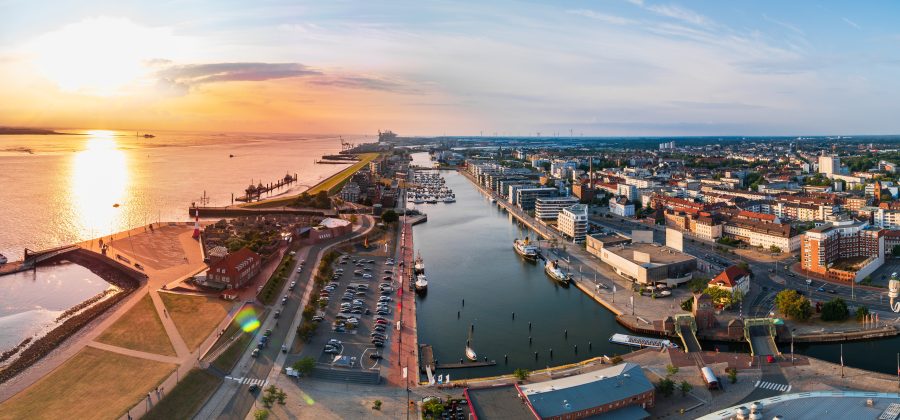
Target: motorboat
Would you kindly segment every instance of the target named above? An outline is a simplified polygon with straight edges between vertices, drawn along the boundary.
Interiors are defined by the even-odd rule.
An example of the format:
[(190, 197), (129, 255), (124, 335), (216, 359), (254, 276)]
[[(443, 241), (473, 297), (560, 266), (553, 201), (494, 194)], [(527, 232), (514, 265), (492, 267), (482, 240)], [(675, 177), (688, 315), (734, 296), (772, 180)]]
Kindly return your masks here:
[(467, 359), (471, 361), (477, 361), (477, 355), (472, 346), (472, 336), (474, 329), (474, 324), (470, 328), (468, 338), (466, 343), (465, 354)]
[(425, 270), (425, 265), (423, 260), (421, 256), (421, 254), (419, 254), (415, 260), (414, 267), (415, 274), (424, 274)]
[(530, 240), (527, 236), (524, 240), (516, 239), (513, 247), (517, 254), (521, 256), (525, 259), (531, 261), (535, 261), (537, 257), (537, 247), (531, 244)]
[(549, 277), (567, 286), (571, 278), (568, 274), (563, 271), (559, 265), (558, 260), (548, 260), (545, 264), (545, 271)]
[(2, 254), (0, 254), (0, 265), (6, 264), (8, 261), (7, 257), (6, 257)]

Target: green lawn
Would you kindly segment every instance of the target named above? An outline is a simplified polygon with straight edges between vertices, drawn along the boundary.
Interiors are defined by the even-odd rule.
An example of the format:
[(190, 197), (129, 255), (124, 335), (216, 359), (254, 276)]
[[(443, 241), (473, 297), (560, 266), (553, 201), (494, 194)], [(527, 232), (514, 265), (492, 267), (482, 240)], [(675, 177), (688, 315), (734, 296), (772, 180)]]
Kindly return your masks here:
[(223, 372), (230, 372), (250, 343), (253, 337), (253, 333), (242, 333), (238, 339), (234, 340), (225, 351), (210, 364)]
[(89, 347), (85, 347), (82, 351), (33, 385), (0, 405), (0, 419), (114, 419), (124, 415), (126, 411), (146, 398), (147, 392), (155, 388), (175, 369), (177, 365), (136, 358)]
[(169, 293), (159, 293), (180, 334), (187, 345), (193, 352), (209, 335), (213, 333), (234, 303), (217, 298), (200, 296), (184, 295)]
[(95, 341), (103, 343), (135, 350), (164, 355), (175, 356), (176, 354), (163, 326), (155, 307), (149, 294), (143, 297), (140, 301), (111, 326), (104, 331)]
[(174, 389), (169, 391), (162, 401), (152, 408), (143, 418), (151, 420), (188, 419), (193, 417), (212, 393), (216, 390), (223, 380), (217, 376), (204, 370), (194, 369), (189, 372), (177, 385)]

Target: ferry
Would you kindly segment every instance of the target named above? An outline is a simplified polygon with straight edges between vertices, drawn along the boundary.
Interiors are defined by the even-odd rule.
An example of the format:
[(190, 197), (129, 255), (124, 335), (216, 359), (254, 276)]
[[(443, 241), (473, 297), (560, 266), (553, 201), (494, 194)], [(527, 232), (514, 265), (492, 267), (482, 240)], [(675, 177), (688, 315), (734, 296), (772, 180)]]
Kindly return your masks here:
[(535, 261), (537, 257), (537, 247), (530, 243), (530, 239), (527, 237), (523, 240), (515, 239), (513, 248), (516, 252), (525, 259), (529, 261)]
[(545, 271), (549, 277), (567, 286), (570, 280), (571, 282), (571, 277), (561, 269), (558, 263), (558, 260), (548, 260), (545, 264)]
[(669, 340), (663, 339), (634, 336), (616, 333), (610, 337), (609, 341), (613, 343), (642, 348), (647, 347), (659, 349), (664, 348), (672, 348), (676, 349), (679, 348), (677, 344), (673, 343)]
[(2, 254), (0, 254), (0, 265), (6, 264), (8, 261), (7, 257), (6, 257)]
[(419, 274), (416, 278), (414, 285), (417, 292), (425, 292), (427, 289), (427, 284), (428, 284), (426, 276), (423, 274)]
[(416, 258), (415, 262), (414, 267), (415, 274), (424, 274), (425, 268), (424, 262), (420, 254)]

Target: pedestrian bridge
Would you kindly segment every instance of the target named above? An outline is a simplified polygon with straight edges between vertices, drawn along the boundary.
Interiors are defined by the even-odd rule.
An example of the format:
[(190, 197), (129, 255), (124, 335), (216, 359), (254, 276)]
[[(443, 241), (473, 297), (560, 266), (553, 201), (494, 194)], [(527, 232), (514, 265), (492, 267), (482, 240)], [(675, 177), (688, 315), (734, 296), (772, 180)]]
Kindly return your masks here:
[(748, 319), (744, 321), (744, 336), (750, 345), (752, 356), (778, 356), (780, 353), (775, 343), (776, 327), (773, 319), (767, 318), (758, 318), (754, 319)]

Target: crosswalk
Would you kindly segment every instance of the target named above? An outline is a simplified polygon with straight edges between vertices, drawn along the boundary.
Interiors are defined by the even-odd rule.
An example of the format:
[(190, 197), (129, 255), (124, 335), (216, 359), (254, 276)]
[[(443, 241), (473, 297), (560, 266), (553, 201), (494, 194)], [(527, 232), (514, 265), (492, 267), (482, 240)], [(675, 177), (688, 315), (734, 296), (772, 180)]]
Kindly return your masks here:
[(232, 380), (237, 382), (242, 385), (257, 385), (263, 388), (268, 381), (265, 379), (260, 379), (241, 377), (236, 377), (226, 376), (225, 379)]
[(789, 392), (792, 387), (791, 385), (788, 385), (763, 381), (757, 381), (754, 387), (758, 388), (780, 392)]

